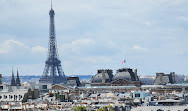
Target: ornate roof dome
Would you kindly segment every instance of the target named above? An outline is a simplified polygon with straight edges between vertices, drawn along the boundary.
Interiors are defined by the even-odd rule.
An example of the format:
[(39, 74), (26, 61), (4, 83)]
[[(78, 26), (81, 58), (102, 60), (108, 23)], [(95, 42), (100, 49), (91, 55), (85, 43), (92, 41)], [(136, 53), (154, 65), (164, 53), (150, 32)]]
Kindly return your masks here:
[(115, 75), (113, 79), (113, 80), (124, 79), (130, 81), (135, 81), (136, 79), (134, 72), (133, 73), (132, 69), (128, 68), (122, 68), (124, 69), (119, 69), (117, 70)]
[(129, 72), (120, 72), (116, 73), (116, 75), (114, 76), (114, 80), (123, 79), (129, 80), (130, 81), (131, 80), (131, 76)]
[[(93, 78), (92, 82), (97, 83), (102, 83), (102, 73), (98, 73), (100, 74), (96, 74)], [(108, 81), (109, 81), (109, 76), (106, 72), (105, 74), (105, 80)]]
[[(92, 83), (102, 83), (103, 81), (104, 80), (105, 83), (107, 83), (107, 82), (111, 82), (112, 79), (113, 78), (113, 75), (112, 75), (112, 70), (109, 70), (109, 69), (108, 70), (103, 70), (103, 69), (102, 70), (98, 70), (98, 73), (92, 78)], [(103, 79), (104, 78), (104, 79)]]

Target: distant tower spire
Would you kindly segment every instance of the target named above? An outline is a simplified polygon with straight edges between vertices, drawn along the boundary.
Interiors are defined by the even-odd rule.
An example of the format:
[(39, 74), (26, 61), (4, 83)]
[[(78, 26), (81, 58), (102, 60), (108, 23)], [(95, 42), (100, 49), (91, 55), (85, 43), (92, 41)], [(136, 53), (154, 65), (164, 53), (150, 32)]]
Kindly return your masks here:
[(20, 80), (19, 77), (19, 73), (17, 68), (17, 75), (16, 82), (16, 86), (21, 86)]
[(12, 70), (12, 77), (11, 82), (11, 86), (16, 86), (16, 82), (15, 82), (13, 68)]

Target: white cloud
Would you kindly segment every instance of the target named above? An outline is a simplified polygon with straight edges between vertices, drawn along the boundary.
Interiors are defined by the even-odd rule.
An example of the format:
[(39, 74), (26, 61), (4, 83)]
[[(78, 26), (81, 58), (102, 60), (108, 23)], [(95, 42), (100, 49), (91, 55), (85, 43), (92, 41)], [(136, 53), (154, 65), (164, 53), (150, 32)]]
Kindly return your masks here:
[(34, 53), (39, 52), (45, 52), (48, 50), (45, 48), (40, 46), (36, 46), (30, 47), (26, 45), (22, 42), (12, 39), (7, 39), (9, 40), (6, 40), (0, 44), (0, 53), (10, 53), (17, 52), (15, 53), (21, 52), (25, 52), (25, 51)]
[(93, 39), (89, 38), (84, 38), (86, 39), (79, 39), (72, 42), (72, 45), (86, 45), (95, 44), (95, 41)]
[(102, 63), (106, 63), (112, 60), (110, 58), (109, 56), (87, 56), (89, 57), (85, 57), (84, 60), (86, 63), (100, 63), (98, 62)]
[(7, 51), (3, 49), (0, 49), (0, 53), (7, 53)]
[(144, 22), (144, 23), (146, 26), (150, 26), (151, 24), (151, 22), (147, 21)]
[(177, 19), (181, 20), (188, 21), (188, 16), (181, 16), (177, 17)]
[(80, 39), (72, 42), (72, 51), (77, 52), (81, 52), (79, 51), (83, 50), (92, 45), (96, 43), (95, 42), (93, 39), (87, 38), (85, 39)]
[(47, 50), (47, 48), (39, 46), (34, 46), (36, 47), (32, 47), (32, 52), (36, 53), (37, 52), (46, 52)]
[(132, 47), (134, 48), (133, 49), (140, 52), (147, 52), (148, 50), (149, 49), (136, 45)]
[(15, 50), (26, 49), (30, 48), (29, 47), (25, 45), (23, 45), (25, 44), (21, 42), (13, 39), (8, 39), (10, 40), (7, 40), (0, 44), (0, 53), (8, 53)]
[(78, 51), (83, 50), (88, 47), (95, 44), (96, 43), (95, 40), (94, 40), (90, 38), (83, 38), (85, 39), (80, 39), (73, 41), (70, 43), (60, 44), (59, 50), (62, 51), (63, 51), (64, 54), (69, 53), (72, 51), (73, 52), (80, 52)]

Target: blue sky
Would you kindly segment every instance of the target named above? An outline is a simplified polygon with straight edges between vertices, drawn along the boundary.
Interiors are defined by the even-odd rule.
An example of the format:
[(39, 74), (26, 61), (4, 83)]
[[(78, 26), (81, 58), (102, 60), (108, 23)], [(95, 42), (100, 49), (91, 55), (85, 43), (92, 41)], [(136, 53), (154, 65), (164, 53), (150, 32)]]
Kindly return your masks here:
[[(64, 71), (66, 75), (92, 75), (96, 74), (97, 70), (102, 68), (107, 69), (113, 69), (115, 74), (116, 69), (125, 67), (136, 68), (138, 69), (138, 75), (155, 75), (156, 72), (166, 72), (164, 73), (175, 72), (181, 74), (187, 75), (188, 69), (188, 33), (188, 1), (186, 0), (105, 0), (54, 0), (55, 19), (56, 31), (56, 35), (58, 42), (58, 50)], [(47, 57), (49, 21), (50, 0), (0, 0), (0, 72), (4, 75), (11, 75), (12, 65), (16, 71), (17, 66), (21, 75), (42, 75), (44, 67), (44, 63)], [(126, 58), (127, 63), (122, 65), (122, 61)]]

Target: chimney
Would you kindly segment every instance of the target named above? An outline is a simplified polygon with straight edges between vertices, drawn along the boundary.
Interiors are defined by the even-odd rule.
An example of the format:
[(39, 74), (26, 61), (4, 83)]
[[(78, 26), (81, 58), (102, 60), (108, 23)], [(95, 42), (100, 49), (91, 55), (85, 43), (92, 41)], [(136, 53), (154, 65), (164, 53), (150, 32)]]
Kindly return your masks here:
[(107, 82), (105, 80), (105, 70), (102, 70), (102, 83), (103, 83)]
[(135, 76), (135, 80), (138, 81), (137, 73), (137, 69), (135, 69), (134, 72)]

